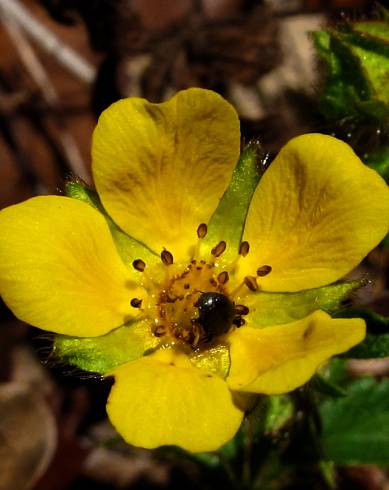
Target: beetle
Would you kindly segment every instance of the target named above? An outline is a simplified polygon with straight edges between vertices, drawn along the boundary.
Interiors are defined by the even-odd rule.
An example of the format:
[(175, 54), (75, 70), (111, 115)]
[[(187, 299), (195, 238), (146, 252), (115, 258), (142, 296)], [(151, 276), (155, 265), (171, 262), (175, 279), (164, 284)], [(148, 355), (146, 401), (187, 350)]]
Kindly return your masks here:
[(228, 332), (232, 324), (235, 314), (235, 307), (233, 302), (224, 294), (216, 292), (204, 292), (199, 297), (196, 303), (199, 312), (199, 316), (195, 323), (200, 324), (206, 336), (205, 342), (216, 336), (222, 335)]

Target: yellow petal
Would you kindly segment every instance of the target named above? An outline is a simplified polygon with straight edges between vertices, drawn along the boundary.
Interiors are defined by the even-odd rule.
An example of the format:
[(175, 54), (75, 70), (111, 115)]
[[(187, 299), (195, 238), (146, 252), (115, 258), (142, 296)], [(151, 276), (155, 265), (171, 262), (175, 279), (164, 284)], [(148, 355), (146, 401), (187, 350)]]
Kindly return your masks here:
[(270, 265), (273, 271), (259, 281), (263, 289), (271, 291), (295, 291), (317, 287), (333, 282), (346, 274), (360, 262), (373, 247), (377, 245), (389, 229), (389, 191), (383, 179), (374, 171), (364, 165), (347, 144), (332, 137), (318, 134), (308, 134), (293, 139), (284, 147), (265, 173), (254, 195), (249, 210), (243, 239), (248, 241), (251, 246), (249, 255), (241, 261), (240, 275), (255, 275), (259, 266)]
[(39, 328), (63, 334), (81, 336), (95, 336), (104, 334), (135, 316), (140, 311), (130, 307), (130, 299), (143, 294), (129, 279), (129, 275), (116, 250), (106, 220), (94, 209), (87, 204), (66, 197), (44, 196), (30, 199), (20, 204), (3, 209), (0, 213), (0, 295), (18, 318)]
[(309, 380), (321, 364), (328, 360), (332, 356), (346, 351), (363, 339), (365, 335), (365, 322), (361, 319), (333, 319), (327, 314), (321, 311), (317, 311), (304, 319), (292, 323), (260, 329), (245, 327), (235, 330), (229, 337), (231, 345), (230, 351), (231, 361), (230, 376), (226, 379), (231, 389), (257, 393), (278, 394), (288, 392), (302, 385)]
[(232, 106), (216, 93), (203, 89), (193, 88), (179, 93), (167, 102), (160, 104), (153, 104), (141, 98), (130, 98), (116, 102), (102, 114), (94, 133), (92, 152), (94, 181), (104, 206), (117, 224), (130, 235), (160, 254), (164, 246), (178, 258), (188, 257), (188, 248), (195, 243), (197, 226), (203, 222), (207, 222), (229, 182), (234, 166), (238, 160), (240, 147), (240, 134), (238, 117)]
[(153, 448), (163, 445), (176, 445), (193, 452), (212, 451), (217, 449), (232, 438), (241, 424), (243, 413), (234, 403), (227, 385), (221, 378), (196, 368), (187, 357), (170, 349), (165, 349), (134, 362), (123, 365), (112, 372), (116, 380), (108, 399), (107, 412), (112, 424), (129, 444), (146, 448)]

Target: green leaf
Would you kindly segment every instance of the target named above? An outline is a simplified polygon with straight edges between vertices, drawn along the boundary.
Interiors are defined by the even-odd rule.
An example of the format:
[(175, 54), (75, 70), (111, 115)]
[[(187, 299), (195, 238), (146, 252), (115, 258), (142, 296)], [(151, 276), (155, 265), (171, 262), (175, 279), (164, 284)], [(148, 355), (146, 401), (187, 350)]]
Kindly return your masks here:
[(354, 347), (344, 355), (346, 356), (344, 357), (362, 359), (389, 357), (389, 317), (385, 317), (372, 311), (364, 310), (350, 310), (339, 313), (337, 316), (344, 317), (359, 317), (365, 319), (367, 327), (367, 335), (363, 342)]
[(333, 29), (328, 29), (328, 31), (319, 31), (312, 34), (316, 51), (325, 64), (326, 70), (324, 89), (320, 101), (320, 109), (327, 118), (332, 119), (340, 119), (360, 116), (358, 107), (362, 100), (367, 100), (370, 96), (371, 92), (371, 88), (369, 80), (365, 78), (358, 58), (351, 50), (349, 45), (343, 42), (340, 33)]
[(149, 326), (140, 321), (116, 329), (103, 336), (89, 338), (74, 337), (59, 335), (55, 337), (53, 349), (53, 356), (61, 361), (71, 365), (76, 366), (86, 371), (95, 372), (101, 374), (106, 374), (114, 368), (122, 364), (138, 359), (146, 352), (156, 347), (159, 343), (158, 339), (150, 333)]
[(389, 92), (386, 87), (389, 74), (389, 24), (387, 20), (372, 22), (349, 22), (335, 28), (331, 28), (313, 33), (314, 46), (326, 69), (325, 80), (321, 101), (321, 109), (324, 115), (330, 119), (348, 120), (353, 119), (359, 122), (362, 120), (381, 124), (385, 124), (389, 119)]
[(322, 424), (322, 431), (321, 440), (324, 459), (340, 464), (387, 464), (389, 460), (389, 379), (378, 382), (370, 378), (362, 378), (352, 383), (349, 388), (347, 397), (325, 401), (320, 408)]
[[(67, 196), (87, 203), (102, 213), (106, 220), (109, 227), (119, 254), (125, 264), (132, 270), (132, 262), (136, 259), (140, 258), (148, 265), (152, 265), (160, 262), (160, 257), (155, 254), (144, 245), (128, 235), (118, 227), (104, 209), (96, 192), (89, 188), (82, 181), (76, 180), (65, 183), (65, 191)], [(134, 271), (137, 276), (139, 272)]]
[(376, 40), (381, 40), (385, 42), (389, 42), (389, 24), (388, 19), (381, 21), (360, 21), (353, 23), (354, 30), (363, 34), (367, 34), (378, 39)]
[(202, 241), (202, 249), (204, 252), (209, 251), (222, 240), (227, 243), (227, 248), (223, 255), (223, 260), (230, 261), (236, 258), (238, 253), (247, 213), (251, 199), (259, 180), (265, 169), (264, 160), (265, 162), (264, 154), (261, 147), (258, 142), (251, 142), (244, 150), (233, 172), (230, 184), (220, 201), (208, 224), (208, 232), (206, 236)]
[(389, 356), (389, 333), (387, 334), (376, 335), (372, 334), (368, 334), (363, 342), (359, 344), (347, 352), (346, 356), (349, 358), (363, 359), (380, 358)]
[(366, 282), (361, 281), (355, 281), (335, 283), (328, 286), (292, 293), (277, 293), (260, 291), (251, 295), (249, 304), (250, 312), (247, 318), (250, 325), (255, 328), (259, 328), (274, 325), (288, 323), (305, 317), (314, 311), (321, 309), (329, 313), (333, 313), (339, 309), (342, 302), (348, 299), (355, 290), (363, 286)]

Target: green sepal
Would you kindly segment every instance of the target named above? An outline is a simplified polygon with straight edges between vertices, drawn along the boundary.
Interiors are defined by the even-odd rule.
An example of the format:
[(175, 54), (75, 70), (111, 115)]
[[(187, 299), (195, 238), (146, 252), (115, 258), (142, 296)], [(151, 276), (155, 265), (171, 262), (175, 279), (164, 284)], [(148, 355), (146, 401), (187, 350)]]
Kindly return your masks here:
[(361, 343), (354, 347), (345, 354), (344, 357), (351, 358), (362, 359), (381, 358), (389, 356), (389, 317), (385, 317), (374, 312), (366, 310), (351, 310), (347, 311), (341, 312), (336, 316), (345, 317), (356, 317), (363, 318), (366, 322), (367, 330), (367, 334), (365, 338)]
[(238, 253), (246, 217), (252, 196), (261, 177), (265, 169), (265, 156), (261, 147), (257, 141), (253, 141), (244, 149), (234, 170), (232, 176), (229, 186), (222, 197), (217, 207), (208, 224), (208, 231), (206, 236), (202, 241), (201, 251), (205, 254), (221, 241), (227, 242), (227, 248), (223, 255), (223, 260), (230, 261), (236, 258)]
[(330, 314), (334, 313), (342, 307), (342, 303), (350, 297), (354, 291), (365, 285), (365, 281), (361, 280), (354, 280), (356, 281), (341, 282), (318, 288), (291, 293), (286, 292), (282, 293), (259, 291), (248, 298), (249, 314), (247, 318), (249, 326), (258, 328), (287, 323), (301, 319), (307, 316), (311, 313), (317, 310), (322, 310)]
[(150, 333), (149, 326), (140, 321), (129, 324), (116, 329), (103, 336), (86, 338), (57, 335), (54, 340), (53, 351), (54, 359), (90, 372), (98, 373), (103, 375), (108, 373), (117, 366), (133, 361), (141, 357), (145, 353), (154, 349), (158, 346), (159, 342), (157, 338)]
[[(98, 194), (93, 190), (87, 187), (86, 184), (78, 180), (68, 181), (65, 185), (65, 192), (67, 196), (84, 202), (90, 205), (99, 211), (105, 218), (109, 227), (117, 249), (120, 256), (125, 264), (133, 270), (132, 263), (135, 259), (142, 259), (148, 265), (155, 264), (160, 262), (160, 258), (144, 245), (128, 235), (118, 227), (102, 206)], [(134, 271), (135, 275), (140, 273)]]
[(389, 460), (389, 379), (378, 382), (371, 378), (362, 378), (351, 383), (348, 388), (346, 397), (335, 399), (328, 399), (321, 404), (320, 411), (322, 426), (321, 442), (324, 459), (339, 464), (387, 464)]

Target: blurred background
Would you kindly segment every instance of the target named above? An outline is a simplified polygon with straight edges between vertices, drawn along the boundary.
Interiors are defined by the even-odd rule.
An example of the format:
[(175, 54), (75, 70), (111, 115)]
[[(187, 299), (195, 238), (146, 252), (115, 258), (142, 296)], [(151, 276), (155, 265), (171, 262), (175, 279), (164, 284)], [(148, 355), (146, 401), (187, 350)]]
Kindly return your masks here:
[[(90, 173), (90, 149), (92, 132), (99, 113), (116, 99), (136, 95), (157, 102), (167, 99), (178, 90), (195, 85), (217, 91), (233, 103), (242, 117), (242, 142), (258, 137), (267, 152), (274, 155), (290, 137), (306, 132), (332, 133), (331, 125), (320, 115), (317, 105), (321, 68), (315, 56), (309, 32), (345, 18), (364, 18), (371, 14), (374, 2), (365, 0), (91, 0), (0, 0), (0, 208), (39, 194), (61, 193), (66, 179), (75, 174), (92, 185)], [(215, 488), (211, 475), (200, 474), (196, 466), (187, 461), (179, 463), (165, 454), (137, 450), (123, 445), (105, 419), (105, 400), (111, 383), (50, 361), (50, 338), (20, 322), (1, 303), (0, 349), (0, 490), (60, 490), (134, 488)], [(339, 489), (389, 489), (388, 476), (377, 467), (354, 467), (340, 469)], [(373, 300), (379, 305), (387, 301), (382, 273), (388, 266), (388, 255), (376, 252), (360, 270), (375, 279)], [(286, 489), (326, 489), (316, 478), (315, 472), (303, 467)], [(372, 366), (359, 365), (354, 369), (376, 369), (379, 376), (388, 372), (387, 362)]]

